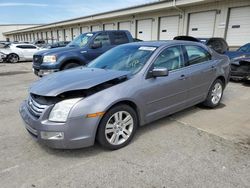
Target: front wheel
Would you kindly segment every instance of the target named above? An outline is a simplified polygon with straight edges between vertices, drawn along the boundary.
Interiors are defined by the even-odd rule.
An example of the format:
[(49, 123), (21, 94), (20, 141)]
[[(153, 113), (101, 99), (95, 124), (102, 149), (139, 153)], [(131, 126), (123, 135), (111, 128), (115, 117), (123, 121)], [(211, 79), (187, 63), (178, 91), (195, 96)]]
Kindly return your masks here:
[(111, 150), (119, 149), (127, 145), (132, 139), (136, 131), (138, 125), (138, 121), (136, 113), (134, 109), (127, 105), (119, 105), (110, 109), (104, 116), (99, 126), (97, 134), (97, 139), (100, 144), (104, 147)]
[(224, 87), (222, 81), (219, 79), (215, 80), (215, 81), (210, 88), (207, 98), (204, 102), (203, 104), (208, 107), (213, 108), (214, 108), (219, 105), (223, 95), (223, 91)]

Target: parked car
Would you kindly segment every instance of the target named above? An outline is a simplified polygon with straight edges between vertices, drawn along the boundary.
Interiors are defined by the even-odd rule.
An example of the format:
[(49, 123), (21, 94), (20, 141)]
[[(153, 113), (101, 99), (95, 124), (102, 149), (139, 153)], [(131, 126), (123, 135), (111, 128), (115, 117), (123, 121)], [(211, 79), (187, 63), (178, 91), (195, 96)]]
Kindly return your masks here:
[(63, 47), (67, 46), (70, 42), (71, 41), (57, 41), (59, 42), (55, 42), (51, 44), (48, 44), (42, 47), (42, 48), (49, 49)]
[(217, 52), (218, 53), (223, 54), (228, 51), (229, 47), (226, 41), (222, 38), (215, 37), (209, 38), (196, 38), (189, 36), (177, 36), (173, 38), (175, 39), (173, 40), (184, 40), (189, 41), (200, 42), (206, 45)]
[(21, 104), (20, 111), (21, 116), (29, 133), (35, 137), (39, 142), (46, 144), (53, 148), (68, 148), (68, 149), (85, 147), (93, 145), (96, 139), (104, 147), (110, 149), (118, 149), (128, 144), (132, 139), (138, 126), (144, 125), (163, 117), (194, 105), (201, 103), (209, 107), (213, 108), (219, 105), (229, 78), (230, 66), (228, 57), (217, 53), (201, 43), (182, 41), (171, 41), (167, 42), (143, 42), (124, 44), (110, 50), (91, 62), (86, 66), (55, 73), (47, 76), (41, 79), (32, 85), (29, 91), (28, 99)]
[(96, 31), (98, 32), (93, 32), (82, 34), (76, 38), (65, 47), (52, 49), (39, 52), (34, 55), (33, 61), (33, 65), (34, 73), (39, 76), (43, 76), (50, 73), (72, 68), (79, 66), (88, 64), (91, 61), (110, 49), (118, 45), (126, 43), (133, 42), (133, 39), (131, 35), (128, 31)]
[(16, 44), (12, 43), (12, 44), (7, 45), (0, 49), (1, 52), (7, 55), (7, 61), (11, 63), (16, 63), (20, 61), (29, 61), (33, 59), (33, 55), (40, 50), (41, 50), (40, 48), (36, 46), (31, 44), (21, 43)]
[(227, 51), (226, 54), (230, 59), (242, 59), (247, 58), (249, 57), (250, 59), (250, 43), (248, 43), (244, 45), (239, 48), (235, 51)]
[(143, 40), (137, 38), (133, 38), (133, 41), (136, 42), (142, 42)]
[(232, 80), (239, 81), (250, 81), (250, 57), (248, 58), (243, 58), (231, 60), (231, 72), (230, 77)]
[(33, 42), (33, 44), (39, 47), (41, 47), (47, 44), (45, 40), (37, 40)]

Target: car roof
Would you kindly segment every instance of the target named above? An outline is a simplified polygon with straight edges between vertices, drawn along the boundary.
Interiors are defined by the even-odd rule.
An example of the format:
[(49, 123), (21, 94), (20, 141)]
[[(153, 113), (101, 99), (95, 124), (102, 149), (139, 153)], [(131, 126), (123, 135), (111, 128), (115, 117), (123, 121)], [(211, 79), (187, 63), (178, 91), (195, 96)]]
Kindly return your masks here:
[(128, 30), (105, 30), (103, 31), (99, 31), (85, 32), (88, 33), (93, 33), (93, 34), (105, 32), (128, 32)]
[(160, 41), (148, 41), (136, 42), (125, 44), (126, 45), (133, 45), (144, 46), (159, 47), (163, 46), (176, 45), (184, 44), (185, 45), (202, 45), (202, 43), (189, 41), (177, 40), (164, 40)]

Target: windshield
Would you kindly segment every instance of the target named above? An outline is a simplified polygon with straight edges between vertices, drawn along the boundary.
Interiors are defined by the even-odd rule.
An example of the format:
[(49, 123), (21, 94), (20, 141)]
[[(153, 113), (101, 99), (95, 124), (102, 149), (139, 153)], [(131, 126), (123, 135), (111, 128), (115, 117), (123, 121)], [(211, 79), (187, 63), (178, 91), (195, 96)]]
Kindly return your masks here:
[(126, 46), (119, 46), (110, 50), (99, 57), (86, 66), (90, 68), (95, 68), (108, 69), (122, 71), (128, 71), (132, 74), (136, 74), (139, 70), (141, 70), (147, 61), (153, 53), (155, 51), (156, 47), (143, 46), (133, 45), (127, 46), (129, 45), (124, 45)]
[(86, 34), (82, 34), (77, 37), (66, 46), (71, 47), (82, 47), (84, 46), (88, 43), (89, 39), (94, 35), (91, 33), (84, 33)]

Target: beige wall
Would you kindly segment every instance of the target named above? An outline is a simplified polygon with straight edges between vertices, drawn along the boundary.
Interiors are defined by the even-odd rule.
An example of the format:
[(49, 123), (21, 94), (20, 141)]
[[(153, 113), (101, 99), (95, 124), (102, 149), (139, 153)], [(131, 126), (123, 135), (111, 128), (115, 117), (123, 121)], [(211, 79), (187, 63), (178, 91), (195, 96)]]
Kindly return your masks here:
[(13, 36), (4, 36), (3, 33), (6, 32), (15, 30), (24, 29), (30, 27), (39, 26), (37, 25), (21, 24), (13, 25), (15, 24), (11, 25), (13, 24), (9, 25), (0, 25), (0, 41), (4, 41), (7, 39), (5, 38), (10, 38), (11, 41), (13, 41)]

